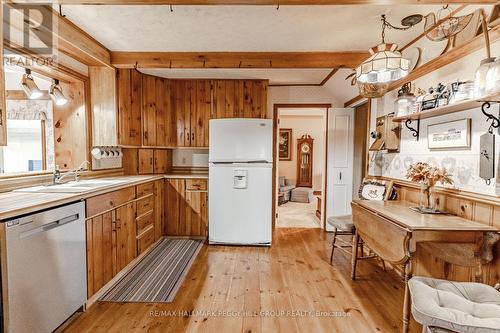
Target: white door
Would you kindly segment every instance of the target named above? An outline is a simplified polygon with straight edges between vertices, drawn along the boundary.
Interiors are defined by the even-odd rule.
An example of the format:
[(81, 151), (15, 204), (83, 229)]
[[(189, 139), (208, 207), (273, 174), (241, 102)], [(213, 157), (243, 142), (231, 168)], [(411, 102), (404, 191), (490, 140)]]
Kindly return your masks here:
[[(353, 121), (354, 117), (352, 108), (343, 108), (341, 109), (335, 108), (330, 110), (328, 129), (328, 149), (327, 154), (328, 162), (326, 210), (326, 217), (351, 214), (351, 210), (353, 175)], [(326, 223), (326, 230), (331, 232), (332, 228)]]
[(209, 171), (209, 243), (270, 245), (272, 236), (272, 163), (238, 163), (236, 164), (210, 164)]

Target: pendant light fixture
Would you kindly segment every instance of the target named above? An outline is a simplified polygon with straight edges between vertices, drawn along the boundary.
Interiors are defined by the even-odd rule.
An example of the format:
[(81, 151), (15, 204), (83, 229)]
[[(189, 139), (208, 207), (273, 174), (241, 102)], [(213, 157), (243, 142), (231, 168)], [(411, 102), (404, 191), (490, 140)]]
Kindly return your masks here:
[(29, 99), (36, 99), (42, 97), (43, 94), (34, 81), (30, 69), (26, 68), (25, 73), (22, 78), (21, 83), (21, 87), (26, 94)]
[(382, 15), (382, 43), (374, 47), (369, 50), (371, 56), (356, 68), (356, 74), (357, 82), (361, 84), (386, 84), (393, 81), (396, 81), (408, 75), (410, 62), (408, 59), (403, 58), (401, 54), (397, 49), (398, 48), (397, 44), (389, 43), (385, 43), (385, 29), (388, 28), (399, 30), (406, 30), (421, 21), (421, 16), (419, 20), (407, 20), (409, 21), (402, 20), (409, 25), (404, 27), (397, 27), (392, 25), (386, 20), (385, 15)]
[(59, 81), (58, 79), (53, 79), (53, 83), (50, 88), (49, 93), (50, 96), (56, 105), (61, 106), (67, 104), (68, 100), (67, 99), (64, 95), (60, 86)]

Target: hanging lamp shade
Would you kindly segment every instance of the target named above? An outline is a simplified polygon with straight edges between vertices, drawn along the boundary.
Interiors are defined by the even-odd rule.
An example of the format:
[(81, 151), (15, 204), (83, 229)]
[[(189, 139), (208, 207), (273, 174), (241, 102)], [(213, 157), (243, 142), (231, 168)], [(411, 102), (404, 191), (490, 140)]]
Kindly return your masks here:
[(397, 49), (397, 44), (387, 43), (382, 43), (377, 46), (370, 49), (369, 51), (371, 56), (356, 68), (356, 75), (358, 83), (378, 84), (396, 81), (408, 75), (410, 62), (408, 59), (403, 58), (401, 54)]

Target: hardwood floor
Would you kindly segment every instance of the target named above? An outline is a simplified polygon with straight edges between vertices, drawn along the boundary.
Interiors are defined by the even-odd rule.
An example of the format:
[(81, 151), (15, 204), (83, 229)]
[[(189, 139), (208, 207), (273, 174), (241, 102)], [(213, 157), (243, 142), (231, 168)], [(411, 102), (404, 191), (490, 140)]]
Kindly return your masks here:
[[(361, 261), (358, 265), (358, 280), (350, 281), (350, 259), (339, 251), (335, 256), (334, 266), (329, 265), (330, 243), (331, 236), (320, 229), (276, 229), (272, 248), (204, 246), (186, 278), (173, 303), (97, 303), (74, 321), (64, 332), (246, 332), (400, 332), (402, 325), (403, 284), (393, 271), (383, 272), (376, 261)], [(420, 332), (421, 328), (413, 320), (410, 327), (412, 333)]]

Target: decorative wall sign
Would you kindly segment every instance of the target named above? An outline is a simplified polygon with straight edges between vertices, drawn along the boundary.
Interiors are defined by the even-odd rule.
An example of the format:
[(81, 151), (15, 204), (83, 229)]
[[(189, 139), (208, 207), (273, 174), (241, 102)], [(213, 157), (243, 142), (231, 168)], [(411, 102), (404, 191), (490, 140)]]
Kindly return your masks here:
[(291, 161), (292, 157), (291, 156), (291, 145), (292, 133), (292, 129), (286, 128), (281, 128), (279, 132), (279, 160), (286, 161)]
[(428, 149), (441, 149), (466, 148), (470, 147), (471, 118), (464, 119), (429, 125), (428, 126)]

